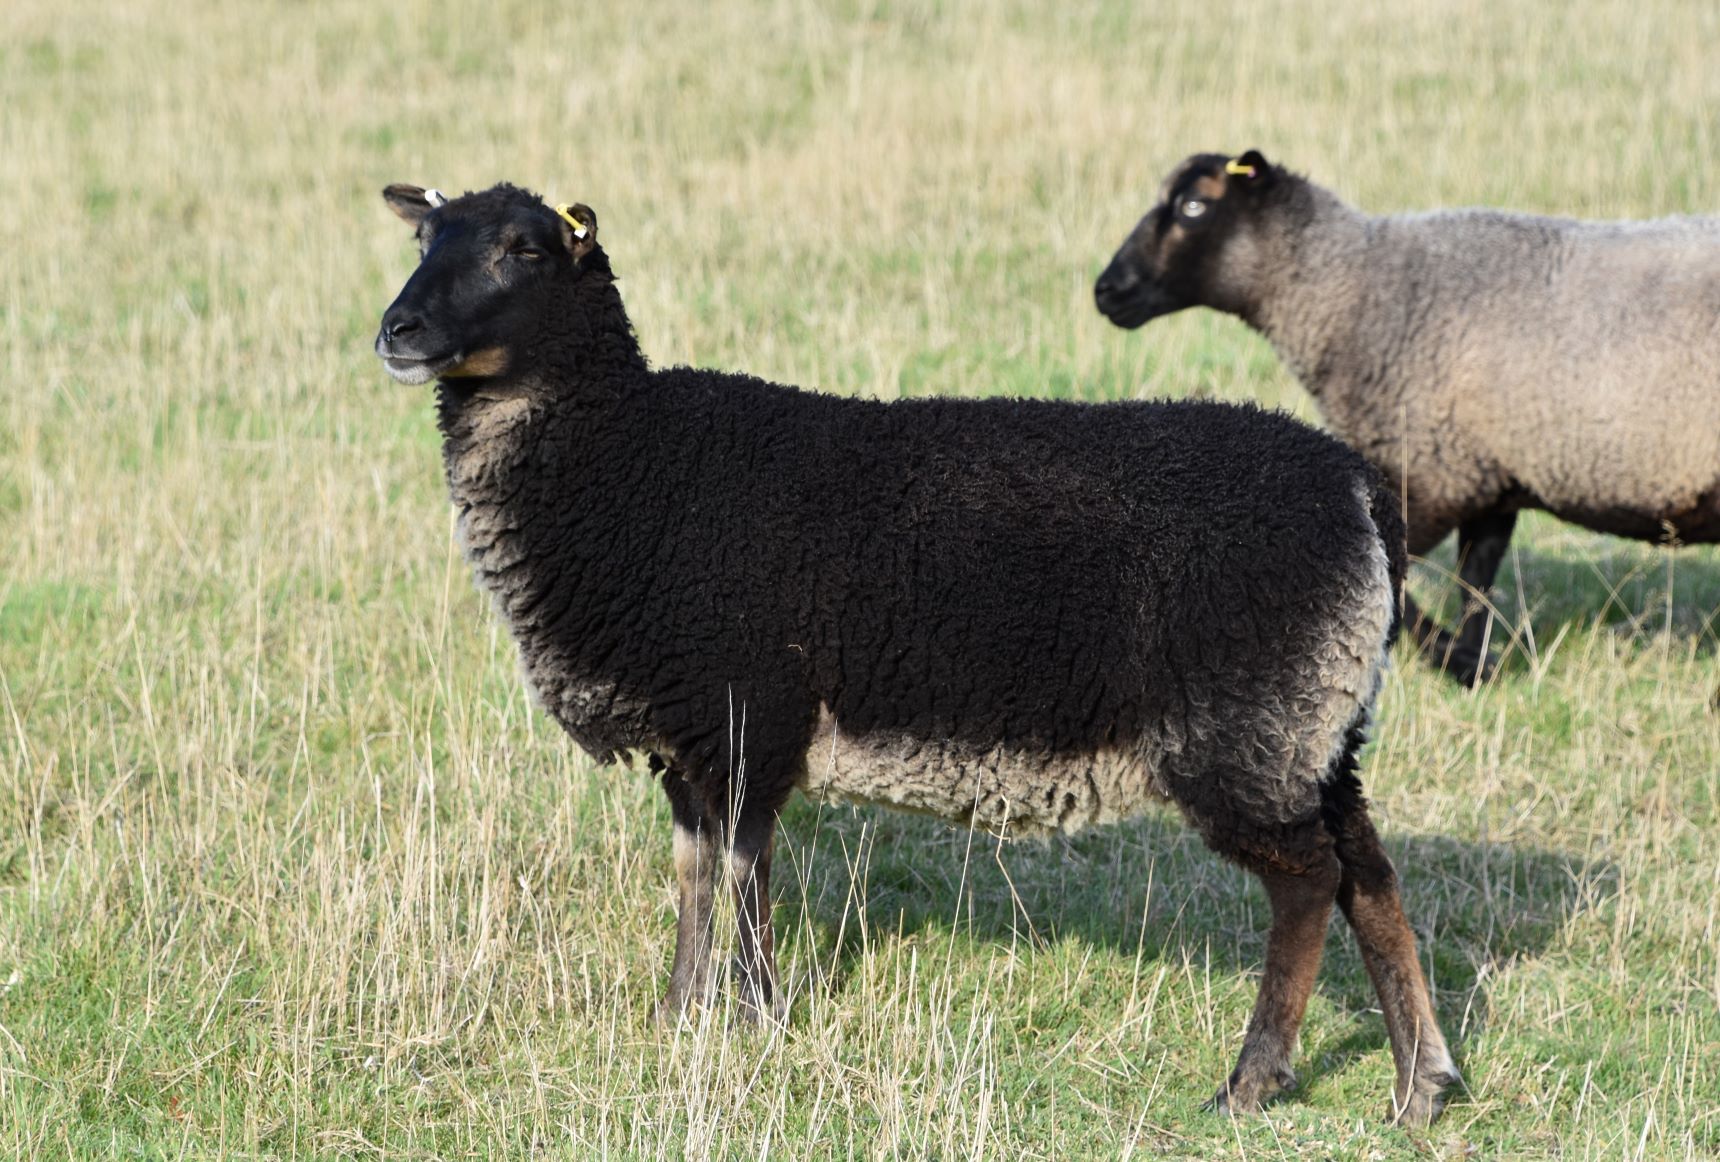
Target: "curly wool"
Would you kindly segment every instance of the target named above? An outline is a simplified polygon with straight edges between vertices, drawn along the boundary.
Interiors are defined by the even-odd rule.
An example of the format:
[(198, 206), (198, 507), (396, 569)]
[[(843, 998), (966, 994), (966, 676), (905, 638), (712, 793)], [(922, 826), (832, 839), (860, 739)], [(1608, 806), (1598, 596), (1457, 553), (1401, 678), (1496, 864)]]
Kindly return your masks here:
[(1361, 213), (1306, 178), (1285, 172), (1255, 222), (1255, 246), (1271, 258), (1252, 268), (1249, 285), (1230, 288), (1236, 312), (1265, 335), (1314, 397), (1332, 430), (1381, 469), (1405, 496), (1410, 552), (1424, 554), (1456, 527), (1489, 511), (1541, 508), (1578, 525), (1636, 538), (1690, 543), (1720, 540), (1720, 265), (1720, 219), (1685, 217), (1633, 222), (1596, 222), (1476, 209), (1378, 217)]
[(1320, 782), (1376, 693), (1403, 567), (1395, 499), (1360, 457), (1298, 422), (1245, 405), (925, 399), (887, 403), (830, 397), (702, 369), (645, 370), (601, 250), (588, 256), (576, 303), (545, 320), (531, 347), (559, 370), (538, 384), (493, 394), (449, 380), (439, 388), (446, 467), (466, 553), (519, 641), (525, 672), (546, 710), (596, 757), (643, 751), (694, 782), (725, 781), (744, 770), (745, 794), (779, 802), (790, 788), (904, 807), (1012, 833), (1081, 827), (1132, 813), (1155, 795), (1172, 797), (1222, 852), (1277, 851), (1281, 821), (1317, 814)]

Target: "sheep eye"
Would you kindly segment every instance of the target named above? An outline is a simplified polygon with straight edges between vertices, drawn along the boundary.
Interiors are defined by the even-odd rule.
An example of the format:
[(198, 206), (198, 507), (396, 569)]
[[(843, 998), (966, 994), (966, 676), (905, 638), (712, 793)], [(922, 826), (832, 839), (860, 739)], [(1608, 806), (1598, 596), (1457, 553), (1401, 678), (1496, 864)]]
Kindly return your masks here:
[(1181, 212), (1184, 217), (1191, 218), (1197, 218), (1203, 215), (1207, 209), (1207, 204), (1201, 199), (1186, 199), (1181, 206)]
[(506, 252), (509, 257), (521, 258), (534, 261), (541, 259), (545, 256), (544, 251), (528, 243), (521, 241), (510, 245)]

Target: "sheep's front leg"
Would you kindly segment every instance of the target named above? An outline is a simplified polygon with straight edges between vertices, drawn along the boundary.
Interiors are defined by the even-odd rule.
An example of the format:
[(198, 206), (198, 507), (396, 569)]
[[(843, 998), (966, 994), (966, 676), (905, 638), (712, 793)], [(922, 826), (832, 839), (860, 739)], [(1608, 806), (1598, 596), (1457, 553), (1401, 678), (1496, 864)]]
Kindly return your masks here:
[(776, 821), (775, 809), (746, 810), (736, 822), (734, 843), (730, 855), (739, 930), (739, 952), (736, 970), (746, 1014), (756, 1020), (768, 1015), (780, 1020), (784, 1014), (782, 1002), (778, 994), (770, 890), (770, 873)]
[(1446, 668), (1460, 681), (1472, 686), (1491, 677), (1498, 665), (1485, 649), (1490, 616), (1483, 600), (1492, 586), (1514, 530), (1516, 512), (1494, 512), (1465, 523), (1458, 530), (1459, 577), (1465, 586), (1463, 611), (1456, 636), (1456, 643)]
[[(1482, 599), (1491, 587), (1510, 541), (1516, 518), (1515, 512), (1494, 512), (1472, 519), (1458, 528), (1459, 579), (1464, 586), (1463, 609), (1456, 634), (1447, 631), (1426, 615), (1406, 592), (1404, 596), (1404, 622), (1418, 648), (1433, 664), (1463, 685), (1473, 687), (1491, 678), (1498, 667), (1495, 659), (1483, 650), (1489, 619)], [(1417, 556), (1438, 542), (1424, 538), (1411, 542), (1410, 551)]]
[(1237, 1065), (1210, 1105), (1226, 1113), (1256, 1113), (1267, 1098), (1296, 1084), (1290, 1061), (1320, 963), (1331, 909), (1339, 881), (1339, 865), (1327, 846), (1310, 869), (1295, 872), (1254, 867), (1266, 889), (1272, 912), (1263, 977)]
[(671, 805), (673, 821), (673, 849), (679, 896), (675, 952), (668, 991), (657, 1011), (658, 1020), (673, 1020), (690, 1006), (704, 1004), (710, 993), (710, 961), (714, 889), (721, 865), (720, 826), (691, 786), (672, 768), (663, 773), (663, 785)]

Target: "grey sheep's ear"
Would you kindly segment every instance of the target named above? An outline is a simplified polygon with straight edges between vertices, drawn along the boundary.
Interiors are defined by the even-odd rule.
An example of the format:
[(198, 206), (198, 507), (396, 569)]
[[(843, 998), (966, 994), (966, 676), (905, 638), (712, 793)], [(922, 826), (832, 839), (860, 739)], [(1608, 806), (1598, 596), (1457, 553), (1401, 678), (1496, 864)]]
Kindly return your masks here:
[[(414, 185), (397, 183), (387, 186), (382, 193), (383, 198), (395, 214), (410, 225), (417, 226), (437, 203), (432, 203), (424, 188)], [(446, 201), (439, 191), (427, 191), (436, 195)]]
[(1245, 188), (1263, 188), (1271, 183), (1276, 174), (1275, 169), (1258, 149), (1249, 149), (1225, 164), (1225, 173), (1230, 176), (1234, 183)]

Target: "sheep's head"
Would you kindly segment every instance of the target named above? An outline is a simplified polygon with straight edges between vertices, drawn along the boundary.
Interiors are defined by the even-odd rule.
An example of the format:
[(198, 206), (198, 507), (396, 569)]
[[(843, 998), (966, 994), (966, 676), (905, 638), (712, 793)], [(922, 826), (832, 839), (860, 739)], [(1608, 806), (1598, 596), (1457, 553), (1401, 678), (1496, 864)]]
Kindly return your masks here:
[(1133, 329), (1154, 318), (1193, 306), (1205, 306), (1244, 314), (1252, 289), (1269, 261), (1268, 230), (1263, 211), (1284, 174), (1253, 149), (1235, 158), (1210, 153), (1193, 155), (1173, 170), (1160, 189), (1160, 201), (1141, 219), (1095, 284), (1096, 307), (1116, 325)]
[(406, 384), (422, 384), (434, 378), (495, 377), (522, 370), (523, 346), (536, 332), (546, 299), (580, 278), (586, 258), (596, 247), (596, 215), (584, 205), (552, 209), (530, 192), (506, 184), (451, 199), (435, 190), (400, 184), (387, 186), (382, 196), (397, 215), (415, 228), (421, 262), (384, 315), (374, 348), (392, 377)]

